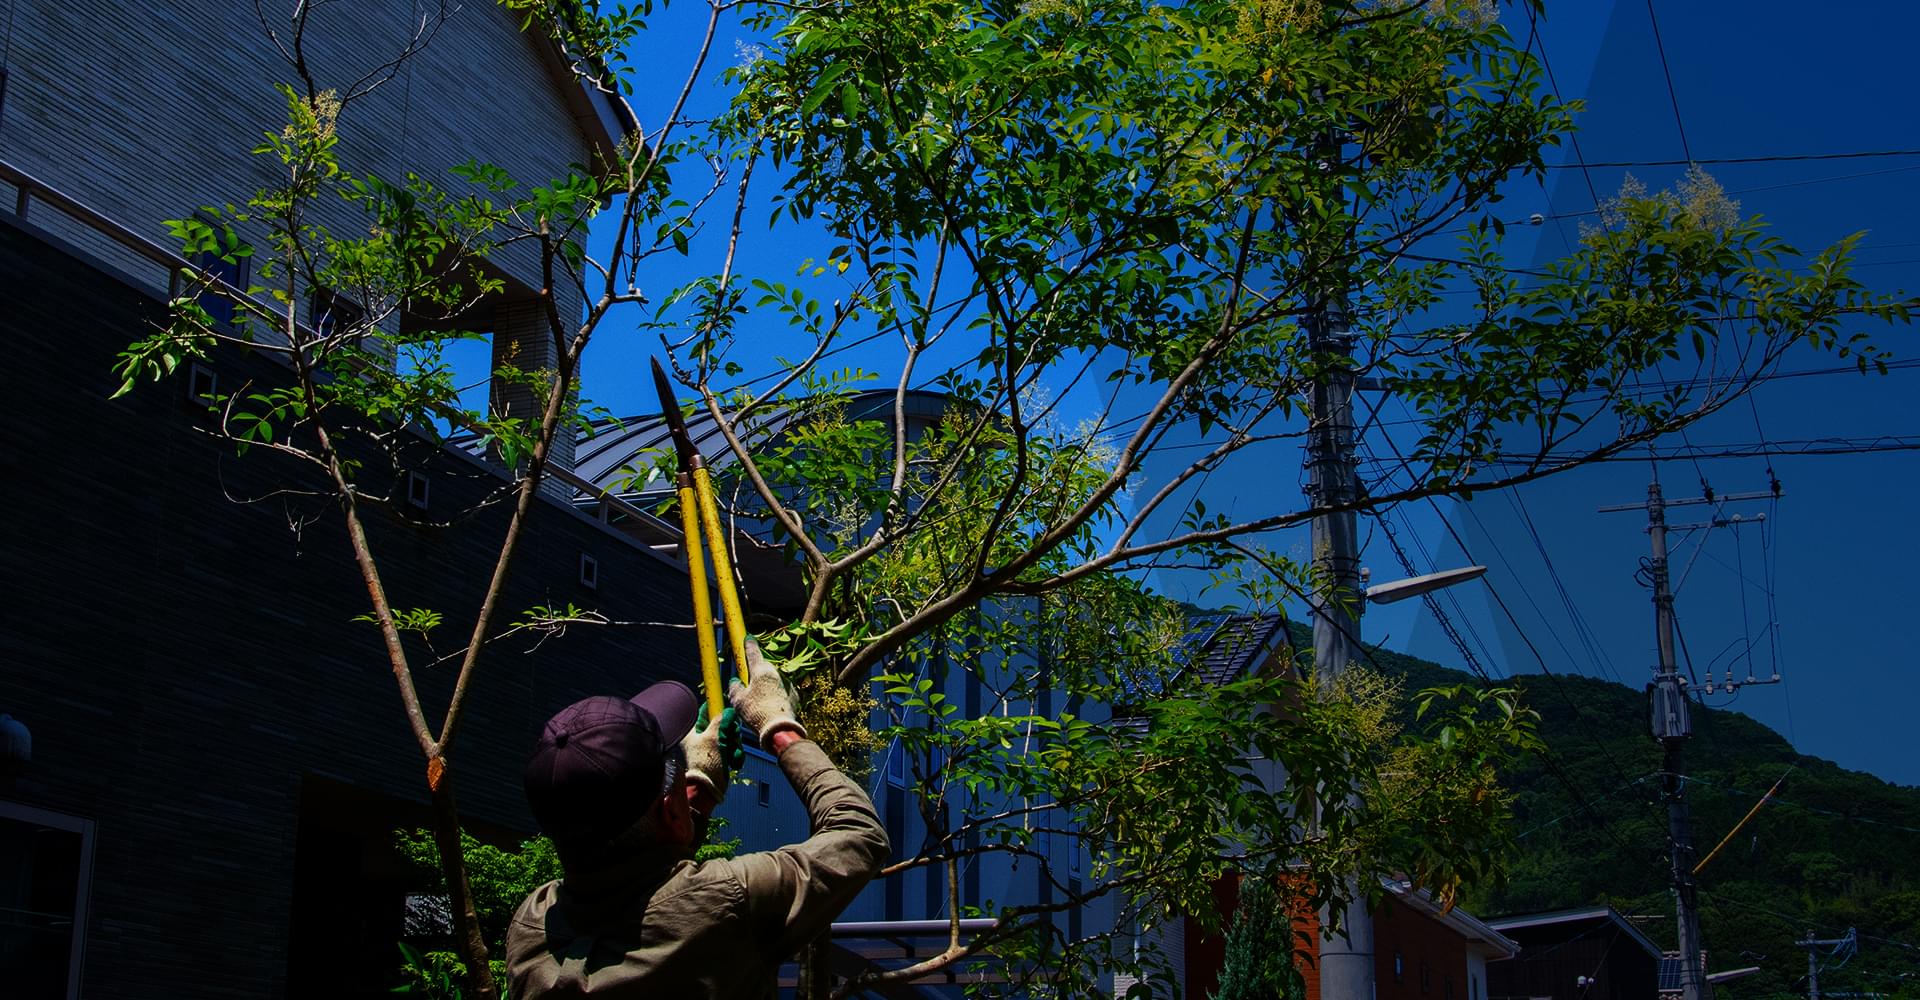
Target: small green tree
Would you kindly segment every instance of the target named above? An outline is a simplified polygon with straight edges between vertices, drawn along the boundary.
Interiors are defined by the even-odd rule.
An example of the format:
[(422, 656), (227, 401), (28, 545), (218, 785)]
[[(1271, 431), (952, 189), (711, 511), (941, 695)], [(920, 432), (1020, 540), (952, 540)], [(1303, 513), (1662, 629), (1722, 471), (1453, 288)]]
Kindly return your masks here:
[(1224, 958), (1218, 987), (1210, 996), (1211, 1000), (1304, 1000), (1305, 985), (1294, 958), (1297, 934), (1283, 895), (1274, 886), (1279, 874), (1270, 867), (1241, 873), (1239, 897), (1232, 920), (1227, 929)]

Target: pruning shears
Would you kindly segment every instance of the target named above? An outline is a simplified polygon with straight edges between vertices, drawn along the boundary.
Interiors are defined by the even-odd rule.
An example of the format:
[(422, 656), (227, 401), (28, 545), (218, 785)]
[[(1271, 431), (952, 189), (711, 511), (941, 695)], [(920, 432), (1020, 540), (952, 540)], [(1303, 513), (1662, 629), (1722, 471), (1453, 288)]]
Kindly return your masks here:
[(682, 545), (688, 566), (703, 681), (709, 719), (719, 719), (724, 706), (724, 685), (719, 667), (704, 548), (711, 551), (732, 656), (743, 684), (750, 680), (745, 647), (747, 636), (734, 576), (728, 540), (721, 523), (711, 476), (702, 455), (694, 446), (668, 377), (657, 359), (650, 359), (664, 418), (672, 436), (678, 462), (676, 485), (683, 534)]

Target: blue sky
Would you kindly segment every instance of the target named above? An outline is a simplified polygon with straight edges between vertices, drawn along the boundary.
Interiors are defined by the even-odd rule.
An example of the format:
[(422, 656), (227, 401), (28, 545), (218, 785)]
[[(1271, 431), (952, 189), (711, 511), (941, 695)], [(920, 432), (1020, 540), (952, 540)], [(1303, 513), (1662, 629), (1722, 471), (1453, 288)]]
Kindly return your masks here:
[[(1906, 513), (1920, 472), (1920, 451), (1770, 459), (1785, 499), (1728, 507), (1721, 513), (1768, 520), (1675, 537), (1675, 572), (1692, 562), (1676, 601), (1682, 632), (1696, 671), (1781, 674), (1783, 683), (1708, 698), (1749, 714), (1793, 739), (1799, 749), (1903, 783), (1920, 785), (1920, 758), (1906, 725), (1920, 697), (1920, 670), (1907, 627), (1920, 535)], [(1578, 153), (1587, 162), (1722, 158), (1920, 148), (1920, 126), (1910, 98), (1910, 39), (1920, 36), (1920, 9), (1893, 3), (1851, 5), (1845, 18), (1784, 0), (1653, 0), (1672, 84), (1671, 98), (1645, 1), (1553, 3), (1538, 34), (1564, 98), (1584, 100)], [(1635, 461), (1590, 468), (1468, 503), (1417, 504), (1388, 516), (1420, 571), (1464, 561), (1442, 518), (1459, 533), (1473, 559), (1491, 566), (1487, 583), (1459, 587), (1443, 604), (1492, 674), (1538, 672), (1537, 649), (1555, 671), (1604, 677), (1640, 687), (1654, 662), (1652, 606), (1632, 577), (1647, 546), (1642, 515), (1596, 513), (1597, 505), (1643, 500), (1652, 466)], [(1786, 241), (1809, 250), (1863, 229), (1860, 275), (1880, 290), (1920, 289), (1920, 156), (1717, 165), (1709, 168), (1747, 213), (1762, 213)], [(1920, 432), (1908, 399), (1920, 369), (1883, 376), (1814, 375), (1779, 380), (1687, 433), (1696, 446)], [(1546, 224), (1518, 230), (1508, 247), (1511, 263), (1538, 263), (1561, 255), (1594, 201), (1619, 189), (1622, 168), (1575, 169), (1571, 147), (1554, 152), (1547, 185), (1515, 184), (1500, 215), (1517, 220), (1539, 211)], [(652, 410), (644, 356), (658, 348), (652, 336), (614, 326), (590, 355), (585, 394), (621, 414)], [(663, 115), (705, 11), (683, 0), (657, 16), (647, 37), (636, 105), (649, 128)], [(1212, 509), (1298, 504), (1298, 456), (1277, 454), (1259, 470), (1209, 478), (1200, 497)], [(1369, 612), (1366, 639), (1458, 666), (1463, 658), (1417, 601)], [(1669, 496), (1697, 496), (1703, 479), (1719, 494), (1768, 489), (1768, 459), (1660, 463), (1659, 474)], [(749, 216), (742, 271), (790, 281), (803, 259), (826, 256), (802, 227), (765, 239), (762, 214)], [(691, 114), (704, 117), (719, 106), (718, 72), (750, 38), (724, 27)], [(1381, 528), (1363, 523), (1366, 563), (1380, 582), (1403, 574)], [(1635, 167), (1632, 172), (1653, 189), (1672, 183), (1680, 167)], [(1901, 358), (1917, 356), (1912, 330), (1894, 330), (1883, 341)], [(1833, 367), (1832, 356), (1809, 353), (1782, 366), (1790, 371)], [(1190, 579), (1168, 576), (1165, 588), (1207, 604)], [(1502, 16), (1517, 39), (1528, 38), (1525, 14), (1506, 6)], [(753, 336), (762, 358), (776, 349), (777, 330)], [(1401, 417), (1397, 401), (1372, 399), (1388, 422)], [(850, 353), (845, 361), (884, 367), (887, 358)], [(1674, 511), (1675, 521), (1703, 520), (1696, 506)], [(655, 294), (680, 278), (668, 267)], [(1516, 630), (1490, 593), (1519, 620)]]
[[(1729, 504), (1723, 514), (1768, 515), (1768, 522), (1676, 537), (1675, 576), (1691, 561), (1693, 569), (1675, 598), (1683, 636), (1697, 670), (1717, 657), (1743, 679), (1748, 659), (1762, 678), (1777, 664), (1784, 683), (1706, 699), (1745, 712), (1791, 737), (1799, 749), (1906, 784), (1920, 783), (1920, 757), (1909, 727), (1920, 688), (1910, 623), (1920, 537), (1909, 515), (1920, 452), (1771, 459), (1786, 496), (1779, 503)], [(1920, 10), (1894, 3), (1854, 5), (1844, 17), (1795, 3), (1654, 2), (1672, 80), (1670, 98), (1645, 1), (1559, 6), (1542, 32), (1564, 95), (1584, 97), (1579, 150), (1587, 162), (1684, 158), (1674, 99), (1694, 158), (1909, 149), (1920, 147), (1920, 127), (1909, 100), (1910, 40), (1920, 28)], [(1656, 658), (1649, 595), (1631, 577), (1647, 547), (1643, 515), (1595, 513), (1597, 505), (1644, 500), (1649, 462), (1597, 467), (1450, 508), (1447, 515), (1522, 626), (1517, 631), (1478, 587), (1462, 588), (1461, 602), (1508, 671), (1539, 669), (1519, 630), (1560, 670), (1617, 678), (1639, 687)], [(1920, 290), (1920, 156), (1713, 166), (1714, 174), (1748, 213), (1762, 213), (1782, 238), (1806, 251), (1862, 230), (1859, 275), (1880, 290)], [(1776, 380), (1757, 391), (1753, 407), (1735, 406), (1691, 429), (1686, 438), (1696, 445), (1920, 433), (1911, 400), (1920, 372), (1901, 369), (1885, 376), (1829, 375)], [(1769, 489), (1768, 459), (1660, 463), (1667, 496), (1700, 496), (1702, 477), (1719, 494)], [(1448, 663), (1459, 660), (1433, 621), (1423, 613), (1398, 620), (1377, 614), (1368, 635)], [(1579, 170), (1559, 170), (1550, 187), (1549, 214), (1588, 211), (1593, 202)], [(1432, 511), (1407, 511), (1430, 546), (1458, 556)], [(1894, 329), (1882, 339), (1902, 359), (1916, 356), (1914, 330)], [(1560, 228), (1543, 226), (1536, 261), (1561, 253)], [(1832, 367), (1832, 357), (1810, 353), (1782, 365), (1786, 371)], [(1634, 168), (1651, 187), (1671, 182), (1679, 168)], [(1617, 189), (1623, 170), (1591, 171), (1602, 197)], [(1778, 648), (1768, 642), (1768, 590), (1778, 613)], [(1672, 521), (1701, 521), (1703, 507), (1674, 510)]]

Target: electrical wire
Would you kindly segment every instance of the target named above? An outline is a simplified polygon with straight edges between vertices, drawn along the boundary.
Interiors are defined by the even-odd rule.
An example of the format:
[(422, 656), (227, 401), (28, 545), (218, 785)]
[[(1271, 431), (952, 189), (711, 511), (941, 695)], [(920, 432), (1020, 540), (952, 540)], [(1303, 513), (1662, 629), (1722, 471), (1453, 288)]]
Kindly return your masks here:
[[(1593, 168), (1667, 167), (1697, 165), (1722, 165), (1791, 162), (1826, 161), (1854, 159), (1920, 156), (1920, 148), (1795, 154), (1770, 154), (1724, 157), (1706, 157), (1683, 160), (1635, 160), (1589, 161), (1584, 166)], [(1547, 164), (1548, 169), (1567, 169), (1567, 164)]]
[[(1554, 690), (1568, 706), (1574, 718), (1588, 728), (1590, 738), (1606, 757), (1615, 774), (1631, 773), (1613, 753), (1607, 743), (1593, 736), (1594, 724), (1575, 699), (1565, 689), (1560, 677), (1552, 669), (1539, 649), (1527, 634), (1490, 580), (1483, 579), (1488, 593), (1513, 627), (1514, 631), (1533, 655)], [(1552, 754), (1543, 749), (1540, 755), (1543, 762), (1559, 782), (1624, 851), (1633, 849), (1593, 807)], [(1442, 525), (1466, 558), (1472, 560), (1471, 550), (1441, 508), (1437, 497), (1427, 497)], [(1389, 446), (1404, 464), (1406, 459), (1390, 436), (1386, 438)], [(1651, 800), (1644, 803), (1651, 808)]]
[[(1803, 804), (1776, 795), (1770, 800), (1775, 804), (1792, 807), (1807, 812), (1831, 817), (1851, 823), (1857, 822), (1883, 827), (1905, 833), (1920, 834), (1920, 827), (1916, 827)], [(1762, 793), (1709, 779), (1688, 775), (1685, 780), (1692, 784), (1699, 784), (1747, 797), (1753, 797)]]
[(1833, 456), (1920, 451), (1920, 437), (1883, 436), (1867, 438), (1830, 438), (1696, 446), (1692, 448), (1679, 447), (1651, 454), (1592, 456), (1576, 454), (1548, 454), (1527, 458), (1491, 458), (1478, 463), (1486, 467), (1525, 468), (1577, 461), (1583, 464), (1696, 461), (1716, 459), (1742, 459), (1779, 456)]
[[(1542, 67), (1546, 74), (1550, 89), (1557, 103), (1565, 105), (1546, 48), (1544, 37), (1540, 35), (1538, 21), (1539, 15), (1532, 4), (1525, 4), (1529, 25), (1530, 34), (1539, 40), (1539, 55)], [(1588, 165), (1581, 153), (1577, 131), (1568, 132), (1569, 148), (1575, 165), (1580, 170), (1597, 213), (1601, 202)]]
[(1594, 666), (1597, 675), (1605, 675), (1618, 682), (1623, 682), (1617, 671), (1601, 651), (1597, 638), (1558, 572), (1518, 488), (1505, 491), (1510, 503), (1519, 515), (1545, 565), (1551, 581), (1574, 627), (1576, 635)]
[(1689, 165), (1694, 163), (1685, 127), (1671, 73), (1653, 0), (1647, 0), (1647, 8), (1658, 55), (1661, 65), (1683, 151)]
[[(1496, 541), (1492, 547), (1501, 564), (1516, 582), (1521, 580), (1521, 576), (1500, 545)], [(1578, 660), (1561, 637), (1558, 630), (1549, 627), (1549, 634), (1570, 666)], [(1522, 586), (1520, 592), (1543, 626), (1547, 623), (1547, 616), (1534, 599), (1531, 588)], [(1461, 506), (1486, 538), (1491, 541), (1492, 533), (1471, 504)], [(1518, 621), (1506, 607), (1504, 600), (1496, 599), (1517, 631), (1521, 631)], [(1544, 669), (1545, 661), (1536, 651), (1536, 658), (1540, 658)], [(1576, 667), (1574, 673), (1586, 676)], [(1489, 584), (1489, 593), (1495, 593)], [(1531, 647), (1531, 639), (1526, 642)], [(1527, 637), (1521, 632), (1523, 640)]]

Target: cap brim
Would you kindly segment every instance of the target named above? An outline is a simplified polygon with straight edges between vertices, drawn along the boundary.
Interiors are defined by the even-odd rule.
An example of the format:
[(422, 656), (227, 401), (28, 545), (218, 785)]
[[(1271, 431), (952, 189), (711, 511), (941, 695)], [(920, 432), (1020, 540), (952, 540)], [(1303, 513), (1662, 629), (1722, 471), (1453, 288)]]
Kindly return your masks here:
[(698, 701), (694, 693), (683, 683), (669, 680), (656, 683), (631, 698), (630, 702), (655, 719), (666, 748), (676, 745), (692, 731), (698, 710)]

